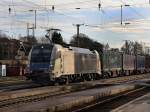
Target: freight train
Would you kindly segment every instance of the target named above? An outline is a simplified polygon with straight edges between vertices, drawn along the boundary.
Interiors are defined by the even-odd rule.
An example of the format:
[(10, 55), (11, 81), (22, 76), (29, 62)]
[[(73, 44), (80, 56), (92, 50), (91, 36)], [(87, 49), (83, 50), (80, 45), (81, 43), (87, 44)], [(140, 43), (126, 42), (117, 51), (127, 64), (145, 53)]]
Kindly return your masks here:
[(29, 62), (27, 67), (26, 76), (27, 78), (39, 83), (66, 83), (80, 81), (85, 81), (96, 80), (102, 78), (106, 78), (129, 75), (145, 73), (150, 71), (150, 57), (148, 56), (136, 55), (137, 56), (122, 53), (117, 51), (113, 51), (107, 50), (102, 53), (97, 52), (96, 50), (94, 51), (89, 50), (89, 49), (74, 47), (68, 46), (70, 47), (64, 47), (60, 45), (54, 44), (53, 45), (49, 44), (41, 44), (33, 46), (29, 54), (28, 61)]

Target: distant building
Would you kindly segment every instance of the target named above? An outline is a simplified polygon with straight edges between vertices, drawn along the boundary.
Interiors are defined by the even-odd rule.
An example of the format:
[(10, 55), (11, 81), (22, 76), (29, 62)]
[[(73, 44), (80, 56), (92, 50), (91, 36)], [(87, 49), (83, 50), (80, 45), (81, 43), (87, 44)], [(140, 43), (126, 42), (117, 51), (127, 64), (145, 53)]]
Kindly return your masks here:
[(18, 56), (18, 51), (20, 47), (20, 40), (14, 39), (2, 38), (1, 36), (0, 41), (0, 64), (14, 65), (18, 64), (18, 62), (20, 63), (21, 61), (23, 64), (26, 59), (27, 61), (27, 57), (32, 45), (29, 43), (25, 42), (24, 45), (26, 49), (26, 52), (24, 56), (18, 59), (16, 59), (16, 56)]
[(15, 55), (16, 56), (19, 45), (19, 40), (13, 39), (4, 38), (0, 38), (0, 60), (2, 60), (15, 59)]

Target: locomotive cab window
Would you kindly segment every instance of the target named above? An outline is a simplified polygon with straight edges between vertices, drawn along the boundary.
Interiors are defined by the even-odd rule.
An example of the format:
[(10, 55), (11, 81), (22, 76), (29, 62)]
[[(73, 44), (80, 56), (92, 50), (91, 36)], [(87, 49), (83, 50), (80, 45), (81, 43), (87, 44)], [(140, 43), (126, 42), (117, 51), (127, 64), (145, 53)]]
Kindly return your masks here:
[(37, 47), (33, 47), (31, 55), (31, 62), (37, 63), (46, 62), (50, 62), (51, 53), (52, 49), (52, 47), (48, 46), (35, 46)]

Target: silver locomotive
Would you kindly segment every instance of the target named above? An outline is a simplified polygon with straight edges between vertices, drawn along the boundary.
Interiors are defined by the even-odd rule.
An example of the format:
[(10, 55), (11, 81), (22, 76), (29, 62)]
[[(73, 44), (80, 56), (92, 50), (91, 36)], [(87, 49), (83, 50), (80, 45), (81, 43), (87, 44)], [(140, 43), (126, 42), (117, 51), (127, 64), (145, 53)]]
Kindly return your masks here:
[(77, 81), (82, 80), (92, 80), (97, 79), (100, 77), (101, 71), (101, 63), (99, 55), (97, 51), (91, 51), (88, 49), (73, 47), (62, 47), (64, 46), (53, 44), (55, 45), (45, 44), (41, 44), (39, 45), (35, 45), (31, 50), (29, 56), (29, 62), (27, 68), (27, 78), (34, 80), (32, 81), (41, 82), (54, 82), (52, 83), (58, 82), (60, 83), (65, 82), (65, 83)]

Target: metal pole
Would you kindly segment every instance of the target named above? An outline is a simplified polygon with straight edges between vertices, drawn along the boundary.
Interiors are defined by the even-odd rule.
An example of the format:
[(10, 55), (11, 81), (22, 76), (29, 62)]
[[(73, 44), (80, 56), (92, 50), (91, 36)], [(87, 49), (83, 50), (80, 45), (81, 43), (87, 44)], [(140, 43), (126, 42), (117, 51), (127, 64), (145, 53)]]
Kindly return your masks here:
[(36, 28), (37, 24), (36, 26), (37, 22), (36, 24), (37, 18), (37, 11), (35, 9), (35, 30)]
[(77, 47), (79, 47), (79, 40), (80, 28), (81, 25), (85, 25), (83, 24), (72, 24), (77, 27), (77, 45), (78, 43)]
[(79, 29), (80, 25), (78, 23), (77, 25), (77, 45), (79, 48)]
[(35, 28), (33, 23), (32, 31), (33, 39), (35, 36)]
[(137, 46), (137, 42), (135, 42), (135, 49), (136, 61), (136, 71), (137, 69), (137, 55), (138, 53), (137, 48), (138, 50)]
[(29, 37), (29, 23), (27, 23), (27, 37)]
[(77, 30), (77, 45), (78, 43), (77, 47), (79, 47), (79, 43), (80, 45), (79, 40), (80, 28), (81, 25), (85, 25), (83, 24), (76, 24)]
[(37, 24), (37, 10), (29, 10), (30, 12), (34, 12), (34, 27), (36, 30)]
[[(79, 47), (79, 34), (80, 28), (80, 24), (75, 25), (77, 26), (77, 47)], [(77, 62), (77, 74), (79, 74), (79, 62)]]
[(121, 4), (121, 26), (123, 23), (123, 14), (122, 10), (123, 6)]

